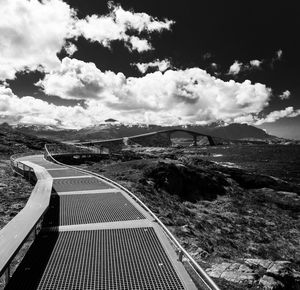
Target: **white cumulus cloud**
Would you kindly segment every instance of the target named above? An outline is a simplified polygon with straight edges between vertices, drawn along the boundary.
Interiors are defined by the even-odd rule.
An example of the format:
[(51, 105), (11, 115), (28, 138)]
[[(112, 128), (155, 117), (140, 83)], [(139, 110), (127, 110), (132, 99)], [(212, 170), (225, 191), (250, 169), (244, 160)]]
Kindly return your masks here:
[(283, 51), (284, 50), (280, 49), (275, 52), (275, 56), (271, 59), (270, 64), (271, 68), (274, 68), (274, 64), (282, 59)]
[[(110, 14), (101, 16), (96, 15), (88, 16), (84, 19), (78, 20), (75, 25), (77, 34), (83, 36), (91, 41), (98, 42), (104, 46), (109, 47), (111, 42), (117, 40), (124, 41), (127, 46), (132, 50), (136, 50), (140, 52), (146, 51), (152, 49), (151, 44), (145, 39), (139, 37), (140, 32), (146, 32), (150, 33), (155, 32), (160, 32), (163, 30), (170, 30), (171, 26), (175, 21), (169, 20), (165, 20), (161, 21), (145, 13), (137, 13), (129, 11), (125, 11), (121, 6), (110, 3)], [(138, 35), (129, 35), (128, 31), (134, 31)]]
[[(13, 79), (18, 71), (38, 70), (49, 71), (59, 69), (60, 63), (57, 54), (64, 48), (70, 57), (78, 48), (67, 40), (76, 40), (79, 36), (83, 36), (88, 40), (94, 42), (99, 42), (104, 46), (109, 47), (111, 42), (117, 40), (122, 41), (131, 50), (135, 50), (139, 52), (147, 51), (152, 49), (151, 43), (146, 39), (140, 37), (141, 32), (151, 33), (166, 30), (170, 30), (171, 26), (174, 22), (170, 20), (159, 20), (145, 13), (135, 13), (130, 11), (126, 11), (120, 6), (110, 3), (109, 5), (111, 12), (107, 15), (100, 16), (95, 14), (82, 19), (77, 16), (77, 12), (66, 3), (61, 0), (0, 0), (0, 80)], [(131, 35), (134, 30), (135, 35)]]
[(153, 48), (151, 44), (146, 39), (142, 39), (136, 36), (132, 36), (128, 37), (126, 41), (127, 41), (126, 45), (130, 51), (135, 50), (139, 51), (137, 52), (142, 52), (152, 50)]
[(101, 72), (93, 63), (87, 63), (74, 59), (64, 58), (60, 70), (47, 74), (45, 78), (36, 84), (43, 88), (46, 94), (56, 95), (66, 99), (80, 99), (85, 100), (87, 108), (100, 107), (107, 113), (107, 117), (113, 117), (121, 121), (128, 122), (136, 121), (163, 124), (170, 124), (204, 122), (208, 123), (219, 120), (229, 122), (235, 118), (252, 113), (259, 113), (268, 103), (271, 92), (265, 85), (257, 83), (253, 85), (248, 79), (241, 84), (232, 80), (226, 82), (212, 76), (200, 68), (193, 68), (182, 70), (168, 70), (163, 73), (159, 71), (153, 73), (149, 73), (142, 77), (127, 77), (121, 73), (116, 74), (110, 71)]
[(300, 109), (296, 110), (292, 107), (288, 107), (282, 110), (277, 110), (270, 113), (265, 117), (257, 120), (254, 124), (256, 125), (260, 125), (264, 123), (271, 123), (277, 121), (278, 119), (285, 118), (290, 118), (295, 117), (300, 115)]
[(262, 61), (255, 59), (256, 60), (252, 60), (249, 62), (251, 67), (259, 68), (262, 63)]
[(280, 48), (277, 52), (276, 50), (276, 55), (278, 60), (280, 60), (282, 57), (283, 52)]
[[(106, 15), (90, 15), (81, 20), (75, 10), (61, 0), (0, 0), (0, 81), (15, 78), (16, 72), (39, 69), (45, 72), (45, 77), (36, 84), (48, 95), (55, 95), (65, 99), (84, 100), (86, 106), (59, 106), (28, 96), (19, 98), (6, 85), (0, 85), (0, 120), (12, 123), (26, 123), (58, 125), (68, 128), (79, 128), (99, 123), (108, 118), (113, 118), (126, 123), (139, 122), (171, 125), (193, 123), (204, 124), (217, 121), (232, 122), (251, 122), (256, 124), (275, 121), (279, 118), (300, 115), (299, 111), (290, 107), (280, 111), (275, 111), (260, 120), (258, 115), (268, 104), (272, 90), (259, 83), (252, 84), (248, 79), (242, 83), (231, 80), (226, 82), (211, 75), (199, 68), (190, 68), (176, 71), (167, 60), (135, 64), (140, 71), (146, 75), (139, 77), (126, 77), (122, 72), (102, 71), (94, 64), (67, 57), (60, 61), (57, 55), (63, 48), (70, 57), (77, 50), (76, 39), (81, 36), (90, 41), (99, 43), (108, 48), (114, 40), (122, 41), (128, 49), (141, 52), (153, 49), (152, 45), (145, 37), (151, 33), (170, 30), (174, 21), (166, 19), (160, 20), (145, 13), (136, 13), (132, 11), (126, 11), (119, 5), (109, 2), (110, 12)], [(236, 60), (230, 67), (228, 74), (237, 75), (243, 70), (261, 66), (261, 61), (253, 60), (247, 65)], [(287, 90), (281, 95), (282, 99), (288, 98), (291, 93)], [(149, 67), (156, 68), (157, 72), (145, 74)], [(277, 59), (282, 58), (282, 49), (276, 52)]]
[(230, 67), (228, 73), (230, 75), (236, 75), (242, 72), (250, 71), (255, 69), (259, 69), (263, 61), (255, 59), (256, 60), (250, 60), (249, 63), (243, 64), (245, 63), (239, 62), (237, 59)]
[(171, 25), (174, 24), (174, 21), (167, 20), (161, 21), (145, 13), (135, 13), (131, 11), (125, 11), (120, 5), (115, 5), (110, 1), (110, 7), (116, 23), (122, 27), (123, 30), (127, 25), (127, 27), (138, 31), (139, 32), (145, 31), (152, 32), (156, 31), (169, 30)]
[(212, 64), (211, 62), (211, 68), (216, 69), (218, 68), (218, 65), (217, 64), (213, 62)]
[(0, 80), (13, 79), (17, 71), (21, 71), (26, 69), (33, 70), (43, 67), (49, 70), (58, 68), (60, 64), (57, 54), (63, 47), (67, 38), (71, 36), (71, 29), (74, 20), (73, 16), (75, 12), (67, 4), (62, 1), (58, 0), (41, 1), (33, 0), (26, 1), (22, 0), (0, 0)]
[(134, 63), (130, 65), (136, 66), (141, 73), (145, 74), (149, 68), (155, 68), (162, 72), (163, 72), (172, 67), (170, 62), (168, 59), (160, 60), (156, 59), (155, 61), (146, 63)]
[(239, 62), (236, 60), (230, 67), (228, 73), (228, 74), (232, 75), (236, 75), (240, 72), (243, 65), (243, 63)]
[(300, 109), (296, 110), (292, 107), (288, 107), (283, 110), (274, 111), (262, 118), (258, 116), (268, 104), (271, 96), (271, 90), (264, 85), (259, 83), (253, 84), (248, 80), (242, 83), (231, 80), (227, 82), (209, 75), (206, 71), (196, 68), (192, 68), (184, 70), (169, 70), (163, 73), (158, 71), (138, 78), (130, 77), (126, 78), (122, 73), (116, 74), (109, 71), (102, 72), (92, 63), (87, 63), (74, 59), (65, 58), (59, 71), (48, 73), (44, 80), (39, 81), (38, 85), (42, 86), (46, 93), (54, 94), (67, 99), (85, 99), (85, 106), (59, 106), (28, 96), (19, 99), (9, 88), (0, 85), (0, 120), (12, 123), (22, 123), (50, 125), (57, 125), (67, 128), (78, 128), (98, 124), (108, 118), (113, 118), (125, 123), (152, 123), (164, 125), (172, 125), (193, 123), (204, 124), (217, 121), (246, 123), (258, 125), (268, 122), (274, 122), (280, 118), (300, 116)]
[(73, 43), (69, 42), (67, 42), (67, 43), (64, 48), (64, 49), (69, 56), (72, 56), (78, 49)]
[(37, 85), (42, 87), (47, 95), (55, 95), (65, 99), (94, 99), (113, 98), (114, 91), (119, 91), (119, 89), (126, 80), (125, 76), (121, 73), (116, 74), (110, 71), (103, 72), (96, 67), (94, 63), (88, 63), (67, 57), (62, 60), (60, 69), (54, 72), (46, 74), (45, 78), (37, 83)]
[(97, 116), (95, 117), (90, 114), (88, 114), (86, 110), (80, 106), (71, 107), (67, 106), (57, 106), (29, 96), (19, 98), (8, 88), (0, 85), (0, 120), (4, 122), (8, 122), (12, 124), (29, 124), (52, 125), (58, 125), (67, 128), (79, 128), (90, 125), (96, 122)]
[(288, 90), (284, 91), (280, 96), (279, 94), (279, 97), (281, 100), (289, 99), (289, 98), (291, 94), (292, 93)]

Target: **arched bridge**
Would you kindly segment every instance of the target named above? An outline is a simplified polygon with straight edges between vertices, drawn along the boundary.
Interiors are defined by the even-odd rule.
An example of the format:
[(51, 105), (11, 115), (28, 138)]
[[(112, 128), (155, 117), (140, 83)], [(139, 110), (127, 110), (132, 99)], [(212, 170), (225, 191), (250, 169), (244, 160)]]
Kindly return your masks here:
[(199, 137), (203, 138), (207, 138), (207, 143), (212, 146), (216, 146), (215, 138), (210, 135), (205, 134), (194, 131), (178, 128), (180, 129), (175, 129), (156, 131), (148, 133), (126, 137), (104, 140), (90, 141), (86, 142), (74, 143), (74, 145), (102, 147), (102, 146), (110, 149), (111, 152), (117, 152), (121, 150), (124, 145), (136, 144), (147, 147), (166, 147), (172, 145), (171, 137), (176, 133), (184, 133), (190, 135), (193, 139), (192, 146), (197, 146), (197, 144)]
[(153, 141), (158, 143), (162, 142), (168, 145), (171, 145), (171, 136), (176, 133), (180, 132), (185, 133), (189, 135), (193, 138), (193, 145), (197, 147), (197, 141), (198, 137), (206, 137), (209, 143), (209, 145), (213, 146), (216, 145), (214, 141), (212, 136), (194, 131), (183, 129), (171, 129), (169, 130), (163, 130), (144, 134), (128, 137), (128, 140), (130, 140), (140, 144), (143, 145), (147, 146), (147, 143), (151, 145)]

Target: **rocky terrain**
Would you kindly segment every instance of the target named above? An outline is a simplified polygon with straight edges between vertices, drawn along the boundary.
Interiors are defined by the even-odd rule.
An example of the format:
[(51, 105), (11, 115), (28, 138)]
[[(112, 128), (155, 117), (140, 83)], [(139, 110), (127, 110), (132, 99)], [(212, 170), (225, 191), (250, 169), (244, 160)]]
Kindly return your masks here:
[(82, 166), (111, 178), (128, 188), (147, 204), (151, 209), (177, 237), (181, 243), (207, 271), (223, 289), (300, 289), (300, 215), (300, 185), (272, 177), (238, 169), (225, 167), (201, 158), (197, 149), (168, 149), (140, 148), (125, 151), (113, 160), (104, 160), (99, 163), (89, 163)]

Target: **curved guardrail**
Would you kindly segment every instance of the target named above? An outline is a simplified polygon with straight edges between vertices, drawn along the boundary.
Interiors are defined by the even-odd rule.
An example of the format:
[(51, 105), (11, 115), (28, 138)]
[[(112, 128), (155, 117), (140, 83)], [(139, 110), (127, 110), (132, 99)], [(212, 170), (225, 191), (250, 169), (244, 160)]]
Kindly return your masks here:
[(49, 205), (53, 179), (46, 170), (42, 167), (27, 161), (18, 161), (18, 157), (25, 156), (19, 154), (11, 157), (11, 166), (14, 172), (22, 176), (30, 181), (36, 182), (35, 186), (25, 206), (0, 232), (0, 277), (5, 273), (6, 284), (10, 277), (10, 263), (18, 252), (32, 231), (35, 231), (36, 226), (47, 210)]
[(86, 154), (97, 153), (99, 154), (103, 152), (99, 149), (100, 148), (75, 145), (68, 143), (62, 143), (58, 144), (47, 144), (51, 152), (59, 154), (61, 153), (70, 154)]
[(216, 290), (220, 290), (220, 289), (204, 270), (191, 256), (180, 244), (170, 231), (168, 229), (159, 219), (140, 199), (127, 189), (121, 185), (114, 181), (102, 175), (83, 169), (75, 167), (70, 165), (64, 164), (56, 160), (48, 150), (46, 143), (45, 148), (45, 153), (44, 157), (49, 161), (53, 162), (60, 165), (75, 169), (79, 171), (93, 175), (111, 183), (117, 187), (124, 191), (128, 194), (153, 217), (156, 222), (161, 226), (164, 232), (169, 239), (175, 247), (177, 251), (178, 255), (178, 260), (182, 262), (186, 259), (186, 261), (197, 275), (205, 288), (207, 289)]

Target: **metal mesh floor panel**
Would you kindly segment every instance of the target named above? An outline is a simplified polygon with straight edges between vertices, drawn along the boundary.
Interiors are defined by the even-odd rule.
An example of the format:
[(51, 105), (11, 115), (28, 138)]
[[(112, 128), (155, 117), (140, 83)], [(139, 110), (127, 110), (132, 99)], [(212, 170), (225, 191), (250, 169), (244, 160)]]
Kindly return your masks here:
[(44, 159), (43, 157), (39, 156), (31, 156), (22, 158), (21, 159), (29, 161), (41, 166), (45, 167), (47, 169), (57, 168), (61, 168), (62, 166), (51, 162)]
[(60, 168), (63, 166), (55, 164), (50, 162), (45, 161), (41, 161), (37, 160), (38, 161), (34, 161), (28, 160), (30, 161), (47, 169), (53, 169)]
[(95, 223), (104, 222), (111, 222), (142, 219), (146, 218), (119, 192), (113, 192), (111, 193), (87, 194), (66, 195), (58, 196), (56, 195), (52, 196), (50, 203), (50, 208), (47, 213), (44, 220), (44, 225), (46, 226), (69, 225)]
[(90, 190), (101, 189), (112, 188), (112, 187), (98, 179), (93, 177), (84, 177), (80, 178), (62, 179), (55, 179), (53, 182), (53, 187), (56, 192), (62, 192), (77, 191)]
[(88, 175), (87, 173), (83, 173), (79, 171), (72, 169), (61, 169), (57, 170), (53, 169), (55, 170), (48, 171), (50, 175), (54, 178), (59, 177), (64, 177), (81, 176)]
[(115, 290), (160, 289), (184, 289), (180, 280), (162, 246), (153, 228), (132, 228), (130, 229), (112, 229), (92, 231), (83, 231), (50, 233), (46, 236), (38, 238), (10, 281), (6, 289), (58, 289), (83, 289), (88, 290), (92, 289)]

